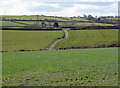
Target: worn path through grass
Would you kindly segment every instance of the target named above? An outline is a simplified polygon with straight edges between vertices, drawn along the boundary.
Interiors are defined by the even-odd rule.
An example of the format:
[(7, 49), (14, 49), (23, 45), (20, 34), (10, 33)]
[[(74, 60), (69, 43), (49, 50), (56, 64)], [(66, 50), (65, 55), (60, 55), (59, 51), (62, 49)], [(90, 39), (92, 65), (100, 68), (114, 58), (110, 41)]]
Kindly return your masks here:
[(56, 45), (61, 41), (64, 39), (67, 39), (68, 37), (68, 29), (64, 29), (62, 30), (64, 33), (63, 37), (58, 39), (54, 42), (52, 43), (48, 49), (49, 50), (53, 50)]

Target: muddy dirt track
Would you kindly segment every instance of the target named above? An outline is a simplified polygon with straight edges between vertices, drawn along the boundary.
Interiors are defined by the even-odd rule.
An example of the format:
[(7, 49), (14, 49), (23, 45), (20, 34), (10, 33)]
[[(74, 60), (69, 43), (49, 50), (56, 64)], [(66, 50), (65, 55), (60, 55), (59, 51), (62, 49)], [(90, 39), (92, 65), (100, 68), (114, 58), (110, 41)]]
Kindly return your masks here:
[(63, 37), (59, 39), (58, 39), (53, 43), (52, 43), (48, 49), (49, 50), (53, 50), (54, 48), (61, 40), (69, 38), (68, 37), (68, 31), (66, 30), (62, 30), (64, 33)]

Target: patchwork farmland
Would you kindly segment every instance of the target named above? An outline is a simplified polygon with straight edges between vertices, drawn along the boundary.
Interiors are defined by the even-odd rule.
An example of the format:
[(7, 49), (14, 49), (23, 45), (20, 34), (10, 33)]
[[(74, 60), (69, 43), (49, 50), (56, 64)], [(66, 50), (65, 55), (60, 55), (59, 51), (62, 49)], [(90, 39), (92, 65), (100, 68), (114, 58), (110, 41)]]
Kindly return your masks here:
[[(2, 32), (2, 52), (1, 50), (2, 56), (2, 85), (5, 86), (117, 86), (118, 84), (118, 47), (120, 46), (118, 42), (118, 27), (116, 21), (113, 21), (118, 18), (112, 18), (113, 22), (110, 22), (111, 18), (108, 17), (104, 18), (105, 20), (96, 19), (96, 18), (90, 20), (84, 17), (68, 17), (46, 16), (1, 16), (3, 20), (2, 19), (2, 24), (0, 32)], [(52, 44), (53, 44), (52, 49), (49, 49)], [(99, 27), (99, 29), (95, 29)]]

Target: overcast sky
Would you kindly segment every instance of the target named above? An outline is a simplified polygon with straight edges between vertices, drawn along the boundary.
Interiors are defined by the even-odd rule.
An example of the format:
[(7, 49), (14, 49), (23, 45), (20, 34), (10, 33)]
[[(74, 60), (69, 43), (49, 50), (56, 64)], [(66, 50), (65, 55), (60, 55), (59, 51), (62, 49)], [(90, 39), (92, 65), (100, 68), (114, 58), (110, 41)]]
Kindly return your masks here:
[(96, 16), (113, 16), (118, 15), (118, 1), (120, 0), (0, 0), (0, 15), (34, 15), (39, 14), (39, 15), (56, 16), (66, 16), (64, 17), (70, 16), (68, 17), (73, 16), (83, 16), (83, 14), (90, 14)]

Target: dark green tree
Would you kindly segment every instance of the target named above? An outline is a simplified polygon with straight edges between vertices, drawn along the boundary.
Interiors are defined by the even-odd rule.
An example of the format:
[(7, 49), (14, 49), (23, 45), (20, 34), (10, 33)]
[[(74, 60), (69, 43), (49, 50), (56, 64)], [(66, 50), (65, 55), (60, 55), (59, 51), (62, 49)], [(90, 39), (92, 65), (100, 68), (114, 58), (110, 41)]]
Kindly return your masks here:
[(89, 14), (88, 16), (88, 20), (92, 20), (94, 17), (93, 16)]
[(88, 17), (84, 14), (83, 17), (86, 18)]
[(43, 28), (44, 27), (47, 25), (43, 22), (41, 23)]
[(54, 27), (59, 27), (58, 22), (54, 22)]

